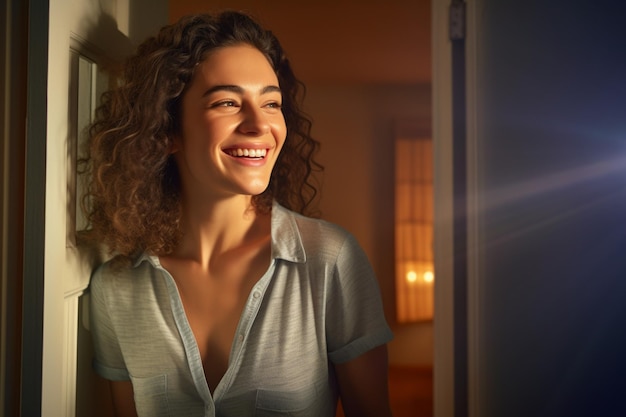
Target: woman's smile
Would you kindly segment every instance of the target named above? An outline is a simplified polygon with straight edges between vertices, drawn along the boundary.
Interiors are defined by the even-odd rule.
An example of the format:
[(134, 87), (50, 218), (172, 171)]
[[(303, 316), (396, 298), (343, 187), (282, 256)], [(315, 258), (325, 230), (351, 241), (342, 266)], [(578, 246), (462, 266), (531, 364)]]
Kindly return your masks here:
[(267, 149), (259, 149), (235, 148), (224, 151), (231, 156), (239, 158), (244, 157), (242, 158), (263, 159), (267, 154)]
[(232, 147), (230, 148), (224, 149), (224, 153), (231, 157), (234, 162), (241, 165), (249, 167), (260, 167), (265, 165), (268, 161), (267, 157), (272, 148), (265, 147)]

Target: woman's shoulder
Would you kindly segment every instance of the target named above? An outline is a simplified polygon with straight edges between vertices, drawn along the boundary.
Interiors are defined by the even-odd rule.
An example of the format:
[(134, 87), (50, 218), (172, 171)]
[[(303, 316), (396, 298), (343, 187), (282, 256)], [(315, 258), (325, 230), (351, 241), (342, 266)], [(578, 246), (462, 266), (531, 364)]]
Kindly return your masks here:
[(91, 276), (90, 285), (93, 287), (110, 288), (119, 288), (138, 285), (142, 281), (142, 277), (150, 276), (150, 267), (149, 256), (143, 255), (133, 259), (117, 256), (112, 258), (104, 262), (95, 268)]
[(288, 221), (292, 222), (300, 233), (308, 236), (323, 237), (326, 239), (335, 239), (344, 240), (351, 235), (345, 228), (337, 224), (322, 218), (310, 217), (287, 209), (278, 205), (274, 207), (278, 212), (278, 220), (282, 222)]
[(278, 217), (280, 222), (280, 237), (288, 240), (292, 239), (297, 240), (301, 243), (304, 250), (309, 256), (313, 254), (324, 255), (337, 256), (339, 252), (347, 248), (351, 248), (358, 245), (355, 238), (348, 230), (341, 226), (325, 219), (309, 217), (281, 208), (282, 212)]
[(341, 226), (328, 220), (320, 218), (315, 218), (297, 215), (296, 220), (298, 227), (303, 234), (310, 236), (314, 236), (325, 241), (331, 240), (332, 241), (338, 241), (342, 242), (353, 236), (348, 230)]

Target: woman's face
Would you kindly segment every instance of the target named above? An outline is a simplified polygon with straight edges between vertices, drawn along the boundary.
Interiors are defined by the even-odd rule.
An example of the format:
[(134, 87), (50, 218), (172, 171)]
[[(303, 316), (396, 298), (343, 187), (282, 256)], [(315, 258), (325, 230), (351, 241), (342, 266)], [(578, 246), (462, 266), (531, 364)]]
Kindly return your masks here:
[(286, 138), (286, 124), (281, 109), (282, 97), (275, 73), (265, 56), (254, 47), (244, 44), (216, 49), (197, 67), (189, 87), (182, 99), (181, 124), (181, 135), (175, 142), (173, 150), (180, 172), (184, 193), (199, 193), (209, 197), (222, 198), (234, 195), (258, 195), (268, 187), (271, 172)]

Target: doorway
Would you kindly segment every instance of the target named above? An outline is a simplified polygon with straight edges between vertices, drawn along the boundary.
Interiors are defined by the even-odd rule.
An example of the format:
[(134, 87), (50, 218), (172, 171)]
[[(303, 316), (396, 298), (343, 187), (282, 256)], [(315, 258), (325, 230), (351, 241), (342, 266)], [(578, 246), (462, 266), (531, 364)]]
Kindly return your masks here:
[(271, 4), (245, 0), (210, 1), (186, 0), (170, 3), (169, 19), (171, 23), (186, 14), (227, 8), (248, 11), (276, 34), (287, 53), (296, 74), (306, 85), (305, 111), (313, 118), (313, 136), (322, 143), (318, 159), (325, 167), (318, 206), (322, 217), (347, 229), (354, 235), (367, 253), (379, 279), (386, 315), (395, 336), (389, 346), (391, 395), (396, 416), (433, 416), (433, 386), (434, 336), (433, 321), (400, 323), (396, 315), (394, 235), (394, 143), (400, 126), (412, 125), (417, 137), (432, 137), (431, 0), (383, 2), (365, 2), (354, 0), (333, 3), (276, 1)]
[[(323, 148), (320, 160), (326, 167), (324, 190), (321, 197), (320, 208), (324, 217), (349, 229), (362, 244), (379, 276), (388, 319), (397, 337), (389, 349), (393, 374), (394, 367), (424, 370), (431, 390), (428, 394), (432, 408), (432, 380), (434, 331), (432, 322), (401, 325), (395, 321), (393, 273), (393, 223), (392, 192), (393, 160), (391, 151), (394, 135), (394, 125), (399, 119), (416, 118), (426, 129), (430, 129), (432, 107), (430, 61), (430, 1), (401, 2), (384, 5), (352, 1), (336, 6), (325, 5), (322, 9), (318, 2), (292, 4), (286, 1), (262, 11), (253, 1), (236, 1), (218, 3), (220, 7), (245, 9), (260, 17), (265, 26), (273, 28), (290, 54), (297, 73), (308, 86), (307, 110), (315, 121), (314, 134), (322, 142)], [(46, 372), (43, 380), (46, 390), (44, 401), (50, 409), (60, 409), (69, 394), (50, 382), (67, 363), (63, 342), (58, 340), (59, 328), (48, 327)], [(53, 280), (66, 275), (63, 253), (56, 257), (53, 252), (46, 267), (47, 286), (53, 289), (47, 293), (47, 317), (67, 317), (62, 303), (67, 289), (62, 285), (55, 287)], [(74, 16), (74, 12), (67, 12), (67, 1), (58, 0), (51, 5), (51, 21), (61, 15)], [(54, 130), (48, 140), (59, 141), (60, 155), (49, 154), (56, 162), (64, 160), (64, 135)], [(59, 170), (45, 180), (54, 189), (65, 186), (65, 173)], [(64, 218), (65, 202), (61, 199), (51, 206), (50, 216)], [(69, 36), (51, 39), (57, 50), (67, 53)], [(188, 3), (170, 4), (170, 19), (191, 11), (179, 9)], [(49, 236), (66, 238), (65, 227), (62, 223)], [(357, 25), (366, 21), (365, 32), (376, 35), (369, 42)], [(67, 59), (56, 76), (67, 81)], [(199, 10), (200, 4), (206, 9), (206, 2), (189, 0), (189, 6)], [(402, 382), (398, 385), (391, 381), (392, 391), (399, 392), (408, 385)], [(47, 249), (63, 250), (65, 245), (46, 242)], [(59, 126), (65, 126), (67, 119), (61, 111), (57, 121)], [(117, 15), (127, 2), (117, 0)], [(330, 34), (330, 41), (320, 40), (321, 33)], [(56, 92), (66, 86), (52, 83)], [(319, 22), (325, 22), (325, 31), (319, 31)], [(109, 21), (102, 21), (103, 27), (112, 28)], [(129, 30), (123, 23), (115, 29)], [(410, 373), (399, 376), (397, 382), (406, 378)], [(351, 21), (357, 26), (346, 31)], [(373, 60), (374, 52), (384, 54)], [(314, 28), (307, 28), (305, 22), (311, 22)], [(331, 111), (330, 104), (337, 106), (337, 111)], [(57, 326), (69, 325), (61, 320)], [(428, 388), (417, 388), (423, 394)], [(417, 392), (410, 387), (408, 393)]]

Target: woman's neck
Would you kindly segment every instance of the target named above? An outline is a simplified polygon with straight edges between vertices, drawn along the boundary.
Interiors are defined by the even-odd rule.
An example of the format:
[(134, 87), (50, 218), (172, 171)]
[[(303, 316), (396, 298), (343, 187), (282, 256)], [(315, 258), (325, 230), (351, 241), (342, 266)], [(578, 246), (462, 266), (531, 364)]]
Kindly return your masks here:
[(251, 197), (240, 195), (226, 199), (189, 203), (183, 202), (182, 222), (183, 236), (173, 256), (198, 262), (203, 266), (208, 266), (213, 258), (231, 250), (247, 245), (259, 239), (267, 238), (271, 230), (269, 215), (258, 214), (252, 206)]

